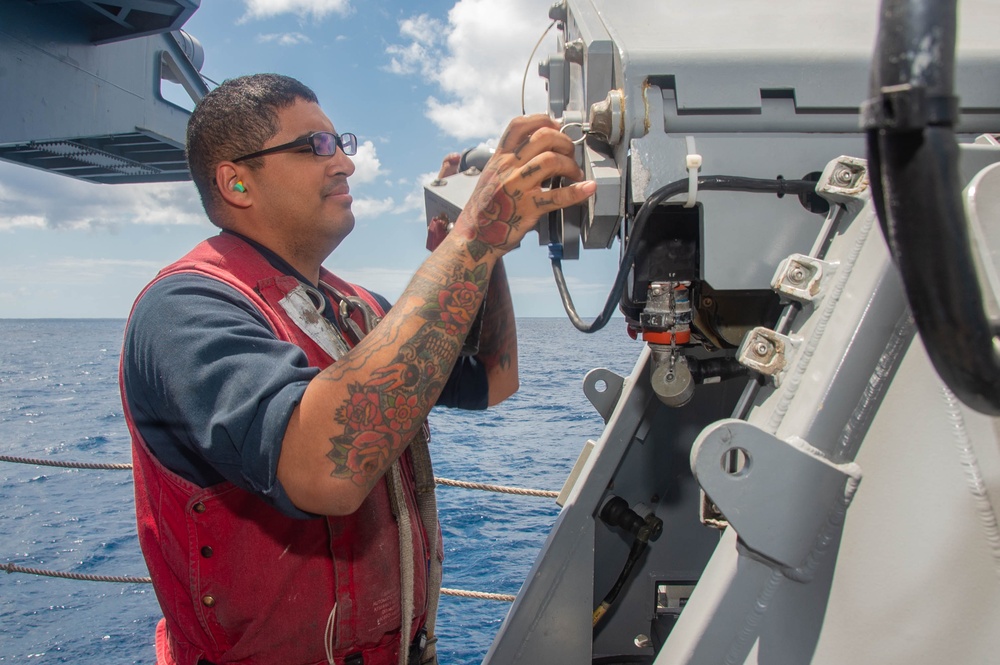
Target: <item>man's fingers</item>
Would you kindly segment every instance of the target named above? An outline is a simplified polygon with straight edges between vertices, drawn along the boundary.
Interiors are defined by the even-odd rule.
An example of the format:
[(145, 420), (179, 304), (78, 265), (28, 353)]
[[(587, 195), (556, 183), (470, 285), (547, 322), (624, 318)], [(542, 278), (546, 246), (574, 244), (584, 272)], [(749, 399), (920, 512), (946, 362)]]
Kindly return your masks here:
[(551, 127), (541, 127), (524, 138), (522, 142), (505, 152), (498, 152), (499, 160), (506, 160), (510, 163), (512, 158), (523, 163), (530, 161), (540, 155), (550, 152), (570, 157), (575, 154), (575, 147), (570, 137)]
[(540, 215), (556, 210), (575, 205), (587, 200), (598, 189), (595, 181), (584, 181), (563, 187), (559, 187), (535, 193), (532, 198)]
[(537, 187), (543, 182), (555, 178), (562, 177), (575, 182), (583, 180), (585, 175), (575, 160), (568, 156), (552, 152), (546, 152), (537, 156), (523, 166), (512, 173), (511, 176), (516, 182), (511, 183), (522, 189), (529, 189)]
[(498, 148), (498, 152), (514, 152), (519, 146), (523, 146), (536, 131), (545, 128), (558, 130), (559, 124), (544, 114), (535, 114), (515, 118), (511, 121), (501, 138)]

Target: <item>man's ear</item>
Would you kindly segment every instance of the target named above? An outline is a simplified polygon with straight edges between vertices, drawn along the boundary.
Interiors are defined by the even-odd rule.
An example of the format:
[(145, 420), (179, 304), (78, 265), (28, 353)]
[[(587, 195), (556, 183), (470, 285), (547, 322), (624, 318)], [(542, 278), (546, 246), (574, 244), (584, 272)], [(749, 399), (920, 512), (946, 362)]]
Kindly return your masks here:
[(220, 195), (228, 204), (241, 208), (246, 208), (252, 205), (252, 197), (251, 188), (244, 179), (249, 179), (248, 172), (231, 162), (226, 161), (218, 164), (216, 168), (215, 177), (216, 186)]

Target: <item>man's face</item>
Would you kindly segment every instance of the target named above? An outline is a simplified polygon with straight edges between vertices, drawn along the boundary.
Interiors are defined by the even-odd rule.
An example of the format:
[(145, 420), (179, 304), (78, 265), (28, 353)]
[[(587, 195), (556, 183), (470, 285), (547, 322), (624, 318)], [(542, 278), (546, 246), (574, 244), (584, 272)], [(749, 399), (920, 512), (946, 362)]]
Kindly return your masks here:
[[(355, 170), (353, 162), (339, 147), (333, 156), (318, 156), (307, 146), (262, 156), (263, 166), (254, 173), (255, 201), (263, 223), (280, 233), (286, 246), (314, 252), (321, 247), (331, 252), (355, 226), (347, 179)], [(262, 149), (290, 142), (318, 131), (335, 131), (332, 123), (317, 104), (301, 100), (278, 111), (279, 132), (263, 145)]]

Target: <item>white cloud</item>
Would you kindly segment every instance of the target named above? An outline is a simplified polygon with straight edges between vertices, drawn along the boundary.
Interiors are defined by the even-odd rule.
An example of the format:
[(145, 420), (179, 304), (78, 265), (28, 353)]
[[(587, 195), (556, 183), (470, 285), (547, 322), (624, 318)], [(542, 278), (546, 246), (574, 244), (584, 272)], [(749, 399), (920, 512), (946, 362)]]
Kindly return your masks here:
[(45, 218), (37, 215), (24, 215), (6, 216), (0, 215), (0, 231), (10, 231), (17, 228), (43, 228), (47, 225)]
[(355, 200), (352, 204), (352, 211), (357, 219), (361, 219), (377, 217), (391, 211), (395, 208), (395, 203), (392, 197), (388, 197), (383, 199), (374, 199), (364, 198)]
[(312, 42), (309, 37), (299, 32), (293, 32), (289, 33), (277, 33), (261, 34), (257, 36), (258, 43), (275, 43), (281, 46), (294, 46), (302, 44), (308, 44)]
[[(521, 112), (521, 83), (531, 50), (548, 25), (549, 0), (510, 0), (501, 4), (490, 0), (459, 0), (449, 12), (447, 24), (422, 14), (400, 22), (400, 35), (404, 43), (391, 45), (385, 50), (391, 58), (387, 70), (402, 75), (418, 73), (438, 86), (442, 94), (429, 97), (426, 102), (426, 115), (445, 133), (462, 140), (498, 137), (509, 120)], [(555, 50), (555, 38), (551, 32), (539, 48), (528, 68), (525, 105), (528, 112), (540, 112), (546, 109), (546, 95), (543, 83), (537, 75), (537, 62)]]
[(387, 175), (389, 172), (382, 169), (380, 160), (377, 155), (377, 151), (372, 141), (365, 141), (359, 144), (356, 155), (351, 158), (355, 166), (355, 171), (350, 180), (351, 184), (361, 184), (373, 182), (379, 177)]
[(393, 73), (403, 75), (418, 73), (424, 76), (435, 77), (434, 65), (445, 56), (443, 39), (449, 28), (441, 21), (424, 14), (400, 21), (400, 35), (410, 42), (405, 45), (392, 44), (386, 48), (386, 52), (391, 56), (388, 70)]
[(422, 71), (430, 65), (431, 57), (426, 47), (418, 43), (414, 42), (406, 46), (396, 45), (387, 46), (386, 52), (391, 56), (390, 63), (386, 68), (392, 73), (405, 76), (417, 73), (426, 74), (431, 73)]
[[(387, 214), (408, 214), (407, 219), (421, 223), (425, 222), (424, 211), (424, 185), (429, 184), (437, 175), (437, 171), (422, 173), (416, 178), (416, 182), (401, 180), (395, 185), (402, 188), (409, 187), (408, 191), (402, 200), (398, 202), (391, 196), (380, 199), (372, 198), (357, 198), (351, 205), (356, 218), (361, 219), (375, 218)], [(350, 180), (354, 181), (355, 175)]]
[(195, 188), (190, 182), (135, 185), (98, 185), (75, 180), (61, 176), (34, 171), (18, 166), (2, 164), (0, 168), (0, 230), (30, 227), (40, 227), (73, 230), (111, 229), (130, 224), (173, 226), (172, 225), (208, 224)]
[(287, 13), (291, 13), (303, 18), (310, 17), (317, 19), (321, 19), (332, 13), (343, 15), (349, 14), (352, 10), (349, 0), (245, 0), (247, 11), (246, 19), (259, 19), (268, 18)]
[(445, 34), (445, 26), (440, 20), (432, 18), (425, 14), (422, 14), (409, 19), (404, 19), (400, 24), (400, 32), (402, 36), (409, 38), (416, 42), (427, 45), (433, 44), (439, 40), (441, 36)]
[(48, 270), (75, 275), (74, 279), (80, 279), (86, 281), (95, 281), (101, 278), (112, 276), (120, 277), (126, 274), (138, 274), (145, 275), (154, 274), (162, 266), (160, 262), (155, 261), (132, 259), (121, 259), (65, 257), (66, 258), (56, 258), (48, 263)]
[(413, 188), (406, 196), (395, 212), (400, 213), (419, 211), (419, 215), (414, 218), (424, 222), (424, 186), (428, 184), (437, 177), (437, 171), (433, 171), (424, 173), (418, 176), (416, 185)]

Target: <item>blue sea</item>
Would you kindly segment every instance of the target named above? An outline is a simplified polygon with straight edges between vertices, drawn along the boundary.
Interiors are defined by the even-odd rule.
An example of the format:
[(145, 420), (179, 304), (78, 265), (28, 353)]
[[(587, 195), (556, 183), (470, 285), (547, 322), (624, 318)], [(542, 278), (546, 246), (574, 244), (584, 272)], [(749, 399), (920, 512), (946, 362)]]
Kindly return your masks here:
[[(482, 413), (437, 409), (431, 414), (435, 475), (446, 478), (558, 491), (587, 439), (600, 436), (604, 423), (581, 391), (583, 376), (593, 367), (605, 367), (625, 376), (630, 373), (642, 345), (628, 338), (619, 318), (594, 335), (579, 334), (565, 319), (517, 319), (522, 389), (504, 404)], [(129, 442), (118, 393), (117, 365), (124, 320), (0, 320), (0, 454), (57, 460), (111, 463), (130, 462)], [(0, 462), (0, 562), (35, 568), (110, 576), (145, 576), (147, 572), (136, 540), (130, 471), (78, 470)], [(154, 663), (153, 629), (160, 616), (154, 593), (147, 584), (85, 582), (16, 573), (0, 575), (0, 663)], [(559, 511), (553, 500), (483, 492), (443, 486), (437, 490), (445, 546), (444, 587), (516, 594)], [(443, 596), (438, 621), (441, 665), (480, 664), (509, 608), (510, 603)]]

